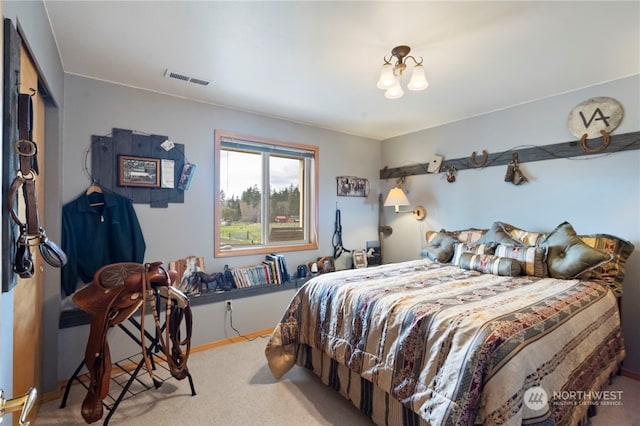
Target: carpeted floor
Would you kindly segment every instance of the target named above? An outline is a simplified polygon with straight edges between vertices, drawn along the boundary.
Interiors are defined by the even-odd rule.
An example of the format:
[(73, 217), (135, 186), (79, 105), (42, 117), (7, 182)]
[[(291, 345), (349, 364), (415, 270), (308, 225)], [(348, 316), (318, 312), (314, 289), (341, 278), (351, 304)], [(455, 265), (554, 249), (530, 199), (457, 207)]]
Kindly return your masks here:
[[(264, 355), (267, 338), (258, 338), (252, 341), (232, 344), (193, 354), (188, 363), (193, 379), (196, 395), (192, 397), (188, 380), (178, 381), (171, 379), (167, 381), (158, 389), (151, 389), (123, 401), (108, 422), (113, 425), (218, 425), (222, 426), (279, 425), (371, 425), (370, 421), (336, 392), (324, 386), (317, 377), (300, 367), (295, 367), (279, 380), (275, 380), (268, 369)], [(640, 382), (619, 375), (607, 389), (621, 391), (622, 406), (599, 406), (597, 416), (591, 419), (591, 426), (640, 426), (640, 408), (638, 402), (640, 391)], [(81, 385), (73, 385), (65, 408), (60, 409), (60, 399), (42, 404), (36, 420), (36, 425), (78, 425), (86, 424), (80, 414), (80, 406), (86, 391)], [(140, 375), (140, 381), (149, 383), (148, 376)], [(134, 383), (132, 389), (141, 389), (140, 383)], [(98, 424), (104, 424), (106, 413)]]

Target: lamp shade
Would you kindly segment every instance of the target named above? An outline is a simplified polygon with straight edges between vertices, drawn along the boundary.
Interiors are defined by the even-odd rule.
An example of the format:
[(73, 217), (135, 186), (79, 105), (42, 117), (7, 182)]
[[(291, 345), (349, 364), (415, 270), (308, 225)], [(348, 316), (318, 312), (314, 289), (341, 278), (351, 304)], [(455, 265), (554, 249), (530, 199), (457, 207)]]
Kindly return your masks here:
[(416, 65), (413, 69), (412, 73), (411, 78), (407, 86), (408, 89), (414, 91), (418, 91), (426, 89), (429, 85), (426, 79), (423, 66), (421, 65)]
[(399, 80), (396, 78), (393, 86), (389, 87), (386, 91), (384, 96), (388, 99), (396, 99), (402, 97), (404, 93), (400, 84)]
[(394, 75), (393, 68), (392, 64), (388, 63), (385, 63), (382, 68), (379, 79), (377, 85), (378, 89), (386, 90), (394, 85), (396, 80)]
[(390, 190), (384, 203), (384, 206), (405, 206), (409, 205), (409, 201), (403, 190), (398, 187), (396, 187)]

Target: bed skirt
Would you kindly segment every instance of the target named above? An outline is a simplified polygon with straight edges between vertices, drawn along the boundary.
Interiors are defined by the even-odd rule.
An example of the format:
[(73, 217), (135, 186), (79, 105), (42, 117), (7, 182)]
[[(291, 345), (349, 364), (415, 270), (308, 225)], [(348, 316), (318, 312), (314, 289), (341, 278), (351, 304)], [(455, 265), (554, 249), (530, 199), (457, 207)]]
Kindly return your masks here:
[(310, 370), (321, 379), (325, 385), (337, 391), (377, 425), (430, 426), (428, 422), (377, 386), (315, 348), (302, 344), (298, 351), (297, 364)]
[[(377, 386), (346, 367), (322, 352), (303, 343), (299, 348), (296, 364), (309, 370), (319, 377), (323, 384), (338, 392), (377, 425), (428, 426), (432, 426), (415, 412), (408, 408)], [(588, 426), (590, 417), (597, 415), (597, 405), (588, 405), (583, 411), (581, 418), (575, 426)], [(615, 371), (611, 373), (609, 383), (615, 375), (619, 375), (621, 364), (619, 362)], [(600, 387), (602, 391), (606, 384)]]

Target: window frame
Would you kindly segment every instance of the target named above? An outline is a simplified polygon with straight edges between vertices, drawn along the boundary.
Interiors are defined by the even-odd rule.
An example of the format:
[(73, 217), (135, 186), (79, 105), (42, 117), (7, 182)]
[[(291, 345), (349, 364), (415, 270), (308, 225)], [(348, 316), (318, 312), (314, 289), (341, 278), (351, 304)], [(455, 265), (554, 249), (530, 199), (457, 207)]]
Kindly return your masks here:
[[(213, 205), (214, 215), (214, 258), (220, 258), (237, 256), (274, 253), (274, 251), (283, 252), (314, 250), (318, 249), (317, 237), (318, 233), (319, 185), (319, 148), (315, 146), (243, 134), (222, 130), (214, 130), (214, 189), (213, 193), (214, 201)], [(309, 212), (307, 241), (299, 242), (295, 241), (290, 243), (278, 244), (264, 244), (250, 247), (236, 248), (225, 250), (221, 249), (219, 228), (221, 221), (220, 186), (220, 167), (222, 140), (235, 139), (254, 144), (309, 151), (313, 153), (312, 170), (308, 173), (311, 180), (308, 185), (304, 183), (310, 192), (308, 196), (309, 205), (304, 208)], [(260, 188), (263, 194), (264, 188)], [(266, 206), (262, 206), (263, 211)]]

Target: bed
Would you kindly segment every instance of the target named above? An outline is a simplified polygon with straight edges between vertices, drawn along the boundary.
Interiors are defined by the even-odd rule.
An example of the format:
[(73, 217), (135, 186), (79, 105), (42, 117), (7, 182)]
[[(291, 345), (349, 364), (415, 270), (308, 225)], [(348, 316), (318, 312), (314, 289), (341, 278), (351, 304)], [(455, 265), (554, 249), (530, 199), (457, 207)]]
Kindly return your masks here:
[(603, 388), (618, 370), (625, 355), (618, 305), (626, 260), (635, 247), (629, 242), (608, 234), (578, 235), (567, 221), (548, 234), (526, 231), (502, 222), (495, 222), (487, 229), (429, 232), (422, 259), (361, 269), (347, 270), (318, 275), (305, 283), (293, 297), (264, 350), (272, 373), (278, 379), (296, 364), (314, 371), (328, 387), (335, 389), (379, 425), (586, 424), (588, 411), (598, 403)]

